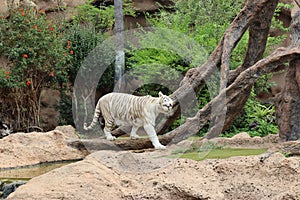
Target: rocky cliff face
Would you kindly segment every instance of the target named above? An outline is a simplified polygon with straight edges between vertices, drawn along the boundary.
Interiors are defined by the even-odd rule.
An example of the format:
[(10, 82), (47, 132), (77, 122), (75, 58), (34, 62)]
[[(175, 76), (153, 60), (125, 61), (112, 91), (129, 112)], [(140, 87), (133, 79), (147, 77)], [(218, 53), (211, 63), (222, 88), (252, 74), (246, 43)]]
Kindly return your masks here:
[(67, 13), (73, 10), (78, 6), (83, 4), (87, 1), (85, 0), (42, 0), (38, 1), (32, 0), (34, 1), (28, 0), (0, 0), (0, 14), (2, 15), (6, 15), (10, 7), (11, 8), (15, 8), (20, 6), (24, 6), (35, 7), (46, 12), (59, 12), (63, 9), (65, 13)]

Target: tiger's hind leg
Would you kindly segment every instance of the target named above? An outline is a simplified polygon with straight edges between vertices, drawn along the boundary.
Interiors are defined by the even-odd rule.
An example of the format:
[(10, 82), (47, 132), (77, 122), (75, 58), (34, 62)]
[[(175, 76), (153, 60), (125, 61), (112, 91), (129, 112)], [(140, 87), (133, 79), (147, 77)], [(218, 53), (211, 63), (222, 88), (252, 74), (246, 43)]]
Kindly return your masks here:
[(109, 122), (105, 122), (104, 132), (107, 140), (108, 140), (112, 141), (116, 139), (116, 137), (111, 134), (112, 129), (113, 131), (114, 123), (111, 121), (107, 121)]
[(137, 135), (137, 131), (139, 127), (133, 126), (132, 125), (132, 129), (130, 134), (130, 138), (133, 139), (139, 139), (140, 137), (141, 136)]
[(116, 137), (112, 135), (110, 131), (109, 131), (105, 128), (104, 127), (104, 132), (107, 140), (108, 140), (112, 141), (116, 139)]

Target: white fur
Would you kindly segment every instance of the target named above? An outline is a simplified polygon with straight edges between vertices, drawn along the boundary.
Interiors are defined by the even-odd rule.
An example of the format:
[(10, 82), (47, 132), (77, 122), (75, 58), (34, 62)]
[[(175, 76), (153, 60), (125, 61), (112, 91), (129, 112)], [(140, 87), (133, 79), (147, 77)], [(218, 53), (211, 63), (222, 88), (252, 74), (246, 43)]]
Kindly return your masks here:
[(84, 129), (87, 130), (91, 129), (98, 122), (98, 118), (102, 115), (105, 121), (105, 125), (104, 130), (105, 135), (108, 140), (114, 140), (116, 139), (111, 133), (115, 125), (131, 125), (132, 129), (130, 135), (131, 139), (138, 139), (137, 131), (139, 127), (143, 127), (147, 133), (155, 149), (165, 149), (166, 147), (162, 145), (159, 141), (154, 127), (156, 118), (160, 113), (167, 114), (172, 111), (173, 102), (168, 96), (164, 95), (160, 92), (159, 97), (145, 96), (140, 97), (128, 94), (118, 93), (111, 93), (104, 96), (98, 101), (95, 111), (93, 120), (90, 126), (84, 123)]

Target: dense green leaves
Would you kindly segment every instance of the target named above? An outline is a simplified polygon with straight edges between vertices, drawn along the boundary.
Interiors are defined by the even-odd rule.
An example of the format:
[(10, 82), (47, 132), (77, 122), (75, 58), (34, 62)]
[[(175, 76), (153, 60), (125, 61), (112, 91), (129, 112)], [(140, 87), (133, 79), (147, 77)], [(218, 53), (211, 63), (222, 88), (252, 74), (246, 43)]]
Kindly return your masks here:
[(0, 88), (13, 87), (22, 88), (31, 86), (36, 90), (46, 84), (51, 80), (52, 84), (56, 81), (65, 81), (67, 77), (64, 68), (66, 66), (70, 52), (64, 46), (64, 41), (56, 24), (46, 20), (43, 14), (31, 9), (20, 9), (11, 12), (10, 18), (7, 19), (3, 18), (0, 21), (0, 30), (1, 44), (0, 55), (6, 56), (11, 63), (11, 67), (5, 69), (1, 69), (0, 76), (5, 77), (4, 79), (0, 79)]
[(39, 116), (40, 102), (40, 96), (42, 88), (61, 86), (68, 81), (67, 71), (70, 55), (74, 53), (68, 48), (67, 43), (62, 36), (63, 32), (60, 29), (60, 24), (46, 19), (44, 12), (39, 12), (35, 9), (30, 8), (26, 9), (21, 8), (17, 10), (11, 10), (8, 18), (0, 18), (0, 36), (1, 42), (0, 55), (8, 59), (8, 64), (0, 69), (0, 92), (6, 95), (1, 95), (1, 110), (5, 110), (5, 116), (14, 122), (14, 129), (21, 130), (31, 125), (40, 126)]
[(275, 110), (273, 105), (269, 104), (261, 104), (255, 97), (256, 95), (253, 90), (250, 97), (247, 102), (244, 109), (237, 118), (234, 122), (233, 125), (222, 135), (229, 137), (241, 132), (244, 131), (248, 132), (251, 136), (261, 136), (261, 137), (265, 136), (269, 134), (274, 134), (278, 132), (278, 128), (275, 121)]

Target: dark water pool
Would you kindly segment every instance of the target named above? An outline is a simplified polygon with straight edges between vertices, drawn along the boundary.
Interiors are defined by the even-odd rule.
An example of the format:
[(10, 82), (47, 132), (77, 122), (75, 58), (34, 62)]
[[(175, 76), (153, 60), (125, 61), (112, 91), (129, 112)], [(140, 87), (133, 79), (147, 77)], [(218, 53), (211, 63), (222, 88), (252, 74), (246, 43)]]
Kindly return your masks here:
[(29, 166), (15, 168), (5, 169), (0, 169), (0, 199), (6, 199), (6, 198), (9, 194), (13, 192), (20, 186), (27, 183), (27, 181), (34, 177), (44, 174), (52, 170), (63, 166), (72, 163), (76, 161), (59, 161), (61, 162), (56, 162), (46, 163)]

